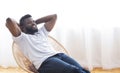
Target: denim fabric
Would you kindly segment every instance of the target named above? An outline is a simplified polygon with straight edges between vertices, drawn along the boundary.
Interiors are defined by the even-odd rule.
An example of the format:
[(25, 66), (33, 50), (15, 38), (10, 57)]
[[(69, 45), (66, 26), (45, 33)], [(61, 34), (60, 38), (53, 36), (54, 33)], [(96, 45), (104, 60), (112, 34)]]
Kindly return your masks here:
[(84, 69), (74, 60), (68, 56), (63, 53), (60, 53), (55, 55), (51, 57), (50, 57), (44, 61), (40, 68), (38, 69), (39, 73), (91, 73), (89, 71)]

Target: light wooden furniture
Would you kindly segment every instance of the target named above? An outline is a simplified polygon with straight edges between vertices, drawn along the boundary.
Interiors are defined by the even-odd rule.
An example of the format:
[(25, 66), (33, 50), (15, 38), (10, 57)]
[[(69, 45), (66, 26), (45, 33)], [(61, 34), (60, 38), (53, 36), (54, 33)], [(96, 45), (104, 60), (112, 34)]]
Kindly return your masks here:
[[(16, 61), (19, 67), (28, 72), (29, 73), (37, 73), (37, 71), (34, 66), (30, 61), (29, 59), (25, 57), (21, 51), (20, 52), (19, 48), (15, 42), (13, 42), (12, 47), (13, 54)], [(68, 54), (68, 52), (57, 40), (50, 36), (48, 36), (48, 39), (50, 43), (56, 51), (62, 52)]]

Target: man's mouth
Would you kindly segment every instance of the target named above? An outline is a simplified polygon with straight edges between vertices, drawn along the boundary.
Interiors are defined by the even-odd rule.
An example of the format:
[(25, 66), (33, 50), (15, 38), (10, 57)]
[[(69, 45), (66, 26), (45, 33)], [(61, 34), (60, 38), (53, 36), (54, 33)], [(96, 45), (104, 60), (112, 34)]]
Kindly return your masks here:
[(36, 28), (35, 24), (34, 26), (33, 24), (33, 28)]

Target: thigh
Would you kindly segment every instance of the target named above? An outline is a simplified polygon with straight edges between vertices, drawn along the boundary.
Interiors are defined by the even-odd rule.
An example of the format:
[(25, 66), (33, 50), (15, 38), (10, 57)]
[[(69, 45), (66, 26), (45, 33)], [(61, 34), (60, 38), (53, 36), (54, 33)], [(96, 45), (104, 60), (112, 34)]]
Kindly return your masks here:
[(91, 73), (89, 71), (85, 69), (76, 61), (72, 58), (63, 53), (60, 54), (62, 60), (66, 62), (79, 68), (80, 69), (81, 69), (87, 73)]
[(42, 65), (38, 71), (41, 73), (70, 73), (73, 69), (75, 66), (73, 66), (63, 61), (58, 58), (53, 57), (48, 59), (43, 63), (45, 64), (42, 64)]
[(69, 56), (63, 53), (61, 53), (60, 56), (62, 60), (68, 63), (76, 66), (82, 68), (80, 64), (72, 58)]

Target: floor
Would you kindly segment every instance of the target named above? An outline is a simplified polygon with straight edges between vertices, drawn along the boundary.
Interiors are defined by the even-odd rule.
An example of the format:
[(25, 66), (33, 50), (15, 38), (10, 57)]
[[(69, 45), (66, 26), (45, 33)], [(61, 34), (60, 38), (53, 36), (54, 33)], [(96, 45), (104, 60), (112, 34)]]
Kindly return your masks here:
[(0, 67), (0, 73), (28, 73), (23, 70), (19, 68), (13, 67), (6, 68)]
[(95, 68), (95, 69), (90, 72), (93, 73), (120, 73), (120, 68), (113, 69), (109, 70), (104, 70), (100, 68)]
[[(11, 67), (7, 68), (0, 67), (0, 73), (28, 73), (23, 70), (19, 68), (15, 68)], [(120, 68), (118, 68), (110, 70), (104, 70), (99, 68), (95, 68), (95, 69), (90, 72), (93, 73), (120, 73)]]

